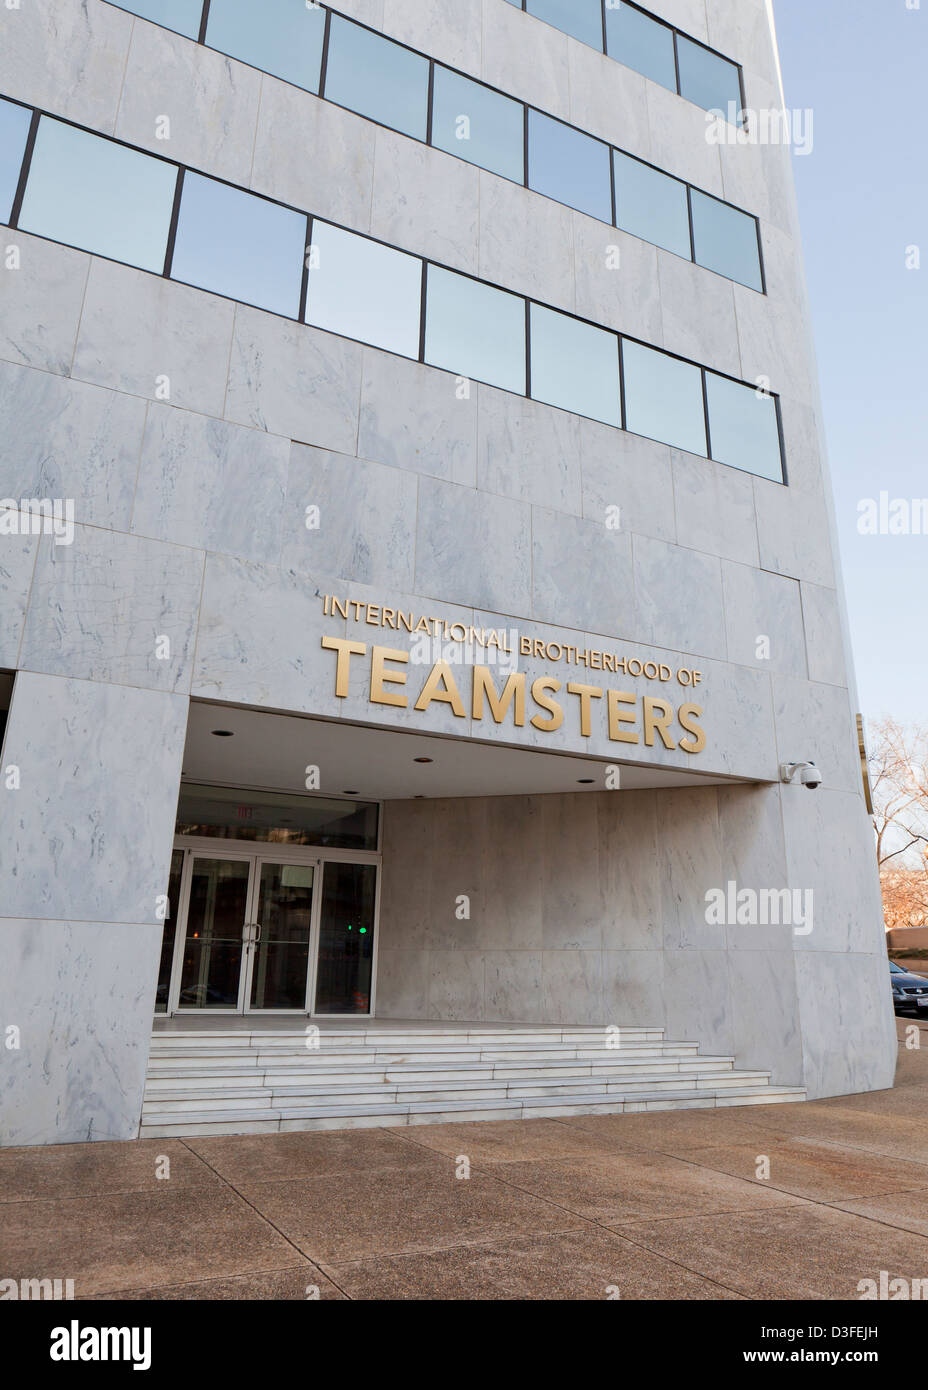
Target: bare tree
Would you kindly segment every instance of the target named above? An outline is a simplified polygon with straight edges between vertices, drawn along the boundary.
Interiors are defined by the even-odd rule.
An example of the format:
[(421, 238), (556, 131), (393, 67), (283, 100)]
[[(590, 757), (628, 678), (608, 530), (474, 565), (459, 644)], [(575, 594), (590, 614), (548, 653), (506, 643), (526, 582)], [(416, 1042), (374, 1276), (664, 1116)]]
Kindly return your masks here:
[(906, 726), (886, 716), (871, 727), (869, 763), (874, 811), (873, 819), (883, 895), (884, 913), (887, 927), (920, 926), (928, 924), (928, 727), (921, 725)]

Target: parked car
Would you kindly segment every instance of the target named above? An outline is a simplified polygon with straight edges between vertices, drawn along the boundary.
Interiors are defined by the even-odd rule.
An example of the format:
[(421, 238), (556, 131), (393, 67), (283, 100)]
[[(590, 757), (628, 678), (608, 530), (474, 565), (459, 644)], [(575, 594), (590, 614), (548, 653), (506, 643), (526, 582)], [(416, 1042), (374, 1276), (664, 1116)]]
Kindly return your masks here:
[(928, 978), (908, 972), (891, 960), (889, 965), (894, 1007), (896, 1013), (916, 1013), (928, 1012)]

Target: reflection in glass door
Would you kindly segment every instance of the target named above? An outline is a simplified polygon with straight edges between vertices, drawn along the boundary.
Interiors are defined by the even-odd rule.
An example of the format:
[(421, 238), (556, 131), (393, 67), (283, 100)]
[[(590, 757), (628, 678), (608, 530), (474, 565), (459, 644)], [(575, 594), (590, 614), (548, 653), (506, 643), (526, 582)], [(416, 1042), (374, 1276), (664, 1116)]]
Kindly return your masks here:
[(192, 864), (178, 1003), (179, 1009), (236, 1009), (239, 1005), (240, 980), (243, 955), (243, 932), (246, 923), (251, 862), (247, 860), (224, 860), (194, 856)]
[(315, 866), (311, 864), (280, 864), (264, 862), (260, 866), (256, 903), (253, 915), (255, 919), (254, 940), (250, 948), (250, 965), (249, 1008), (253, 1010), (305, 1010), (309, 964)]
[(319, 1014), (367, 1014), (370, 1010), (376, 896), (376, 864), (327, 861), (324, 866), (315, 1003), (315, 1012)]

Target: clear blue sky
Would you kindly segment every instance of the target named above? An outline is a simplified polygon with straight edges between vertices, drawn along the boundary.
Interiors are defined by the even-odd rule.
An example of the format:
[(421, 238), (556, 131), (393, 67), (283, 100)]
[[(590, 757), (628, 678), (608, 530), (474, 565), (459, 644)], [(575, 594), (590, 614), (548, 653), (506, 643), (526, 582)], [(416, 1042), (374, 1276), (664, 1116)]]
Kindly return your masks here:
[[(840, 541), (861, 704), (868, 719), (887, 712), (905, 720), (928, 721), (928, 536), (861, 536), (858, 532), (858, 501), (887, 492), (891, 498), (928, 498), (928, 0), (908, 11), (905, 0), (774, 0), (787, 106), (814, 110), (813, 154), (794, 160)], [(920, 245), (922, 270), (905, 270), (905, 250)]]

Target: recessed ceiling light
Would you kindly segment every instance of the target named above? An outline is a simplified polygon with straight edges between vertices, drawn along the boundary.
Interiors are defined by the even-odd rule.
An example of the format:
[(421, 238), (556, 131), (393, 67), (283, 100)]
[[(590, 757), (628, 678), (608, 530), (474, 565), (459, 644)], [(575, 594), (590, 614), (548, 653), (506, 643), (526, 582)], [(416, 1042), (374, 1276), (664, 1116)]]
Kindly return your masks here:
[(217, 737), (224, 738), (233, 736), (233, 732), (226, 730), (212, 730), (212, 735)]
[(418, 757), (413, 760), (417, 763), (422, 764), (431, 764), (434, 760), (429, 757)]
[(357, 790), (347, 789), (343, 789), (342, 794), (350, 796), (355, 796), (359, 794)]
[(578, 784), (585, 785), (594, 784), (595, 779), (590, 778), (586, 779), (578, 779)]

